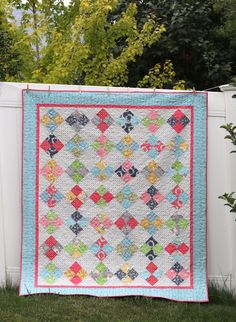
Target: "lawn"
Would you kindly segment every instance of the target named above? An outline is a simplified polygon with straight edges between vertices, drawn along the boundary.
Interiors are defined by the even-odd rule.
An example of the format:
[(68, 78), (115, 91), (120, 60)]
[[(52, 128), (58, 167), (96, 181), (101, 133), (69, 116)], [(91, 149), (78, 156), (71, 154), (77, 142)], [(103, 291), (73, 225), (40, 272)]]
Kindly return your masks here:
[(67, 321), (74, 322), (143, 322), (174, 321), (189, 322), (194, 321), (201, 322), (232, 322), (236, 321), (236, 297), (227, 291), (223, 290), (219, 290), (215, 287), (211, 287), (209, 291), (210, 299), (210, 303), (180, 303), (159, 299), (140, 297), (108, 298), (99, 298), (83, 296), (69, 296), (47, 295), (35, 295), (24, 297), (19, 297), (15, 288), (0, 289), (0, 322), (63, 322)]

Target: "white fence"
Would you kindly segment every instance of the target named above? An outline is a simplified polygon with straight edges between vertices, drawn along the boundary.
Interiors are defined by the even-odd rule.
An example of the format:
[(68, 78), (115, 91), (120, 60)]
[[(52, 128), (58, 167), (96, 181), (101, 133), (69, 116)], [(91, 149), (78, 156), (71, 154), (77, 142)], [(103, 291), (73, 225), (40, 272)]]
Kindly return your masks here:
[[(225, 132), (219, 127), (226, 122), (232, 122), (236, 124), (236, 98), (231, 98), (236, 93), (236, 88), (228, 86), (221, 86), (222, 93), (209, 93), (209, 102), (208, 141), (208, 261), (209, 279), (217, 282), (235, 290), (236, 288), (236, 228), (235, 215), (230, 215), (227, 208), (223, 206), (222, 200), (217, 197), (225, 192), (236, 191), (236, 155), (228, 153), (231, 148), (230, 143), (224, 139)], [(21, 205), (20, 201), (21, 185), (21, 89), (27, 87), (27, 84), (7, 83), (0, 83), (0, 284), (4, 284), (7, 278), (15, 284), (19, 283), (20, 249), (21, 227)], [(51, 85), (51, 89), (80, 89), (76, 86)], [(48, 89), (48, 85), (30, 84), (30, 89), (35, 88)]]

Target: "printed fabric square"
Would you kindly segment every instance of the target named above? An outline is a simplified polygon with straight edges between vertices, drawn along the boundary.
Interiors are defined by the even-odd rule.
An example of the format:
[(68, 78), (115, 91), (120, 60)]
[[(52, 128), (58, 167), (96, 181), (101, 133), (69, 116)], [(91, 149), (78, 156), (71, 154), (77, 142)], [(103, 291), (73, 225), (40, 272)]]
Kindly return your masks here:
[(206, 174), (207, 124), (207, 93), (164, 91), (148, 92), (136, 91), (127, 93), (112, 91), (108, 93), (96, 90), (84, 91), (29, 91), (23, 90), (23, 183), (22, 187), (23, 221), (20, 295), (47, 293), (105, 296), (139, 296), (160, 297), (180, 301), (208, 301), (206, 262)]

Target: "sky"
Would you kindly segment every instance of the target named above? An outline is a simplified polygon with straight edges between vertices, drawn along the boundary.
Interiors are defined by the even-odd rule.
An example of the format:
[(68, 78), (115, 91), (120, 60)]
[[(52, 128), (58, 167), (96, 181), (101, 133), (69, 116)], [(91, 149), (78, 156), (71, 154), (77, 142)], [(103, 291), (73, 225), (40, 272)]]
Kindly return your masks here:
[(67, 6), (69, 4), (70, 0), (64, 0), (65, 5)]

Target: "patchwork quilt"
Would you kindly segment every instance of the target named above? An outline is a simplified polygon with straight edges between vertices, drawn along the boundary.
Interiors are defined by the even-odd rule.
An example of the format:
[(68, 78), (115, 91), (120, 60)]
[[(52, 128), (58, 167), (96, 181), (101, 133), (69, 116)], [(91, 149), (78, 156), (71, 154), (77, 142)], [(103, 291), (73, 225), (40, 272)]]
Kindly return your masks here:
[(207, 301), (206, 242), (206, 162), (207, 94), (199, 92), (134, 92), (68, 91), (56, 91), (24, 90), (23, 95), (23, 178), (22, 192), (23, 224), (20, 296), (36, 293), (79, 294), (99, 296), (116, 296), (137, 295), (166, 298), (181, 301)]

